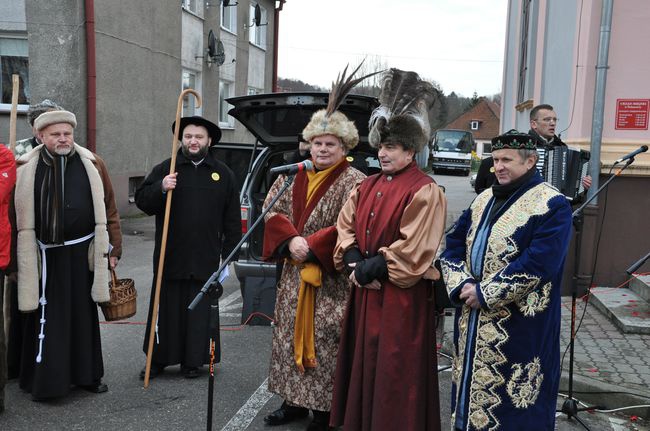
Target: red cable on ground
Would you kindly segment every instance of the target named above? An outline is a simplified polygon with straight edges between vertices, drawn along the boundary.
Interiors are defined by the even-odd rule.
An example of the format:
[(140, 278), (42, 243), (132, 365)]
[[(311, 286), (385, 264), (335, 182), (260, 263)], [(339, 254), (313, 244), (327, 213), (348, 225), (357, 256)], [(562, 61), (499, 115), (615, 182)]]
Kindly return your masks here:
[[(256, 316), (262, 317), (273, 323), (271, 324), (275, 323), (274, 319), (267, 315), (263, 313), (259, 312), (252, 312), (248, 317), (245, 322), (240, 325), (231, 326), (229, 325), (221, 326), (220, 329), (230, 331), (236, 331), (240, 330), (249, 323), (252, 318)], [(103, 324), (128, 325), (146, 325), (146, 322), (136, 321), (101, 321), (98, 323)]]

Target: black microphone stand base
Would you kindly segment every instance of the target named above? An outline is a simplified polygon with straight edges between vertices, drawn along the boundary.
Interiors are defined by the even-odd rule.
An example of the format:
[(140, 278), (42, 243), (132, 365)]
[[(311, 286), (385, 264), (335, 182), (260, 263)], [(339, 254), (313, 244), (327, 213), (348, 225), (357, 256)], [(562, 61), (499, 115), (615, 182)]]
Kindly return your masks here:
[(568, 420), (574, 419), (587, 430), (589, 430), (589, 428), (581, 419), (578, 415), (578, 412), (585, 411), (589, 411), (600, 408), (598, 407), (578, 407), (578, 401), (573, 398), (567, 398), (564, 402), (560, 411), (562, 413), (566, 414)]

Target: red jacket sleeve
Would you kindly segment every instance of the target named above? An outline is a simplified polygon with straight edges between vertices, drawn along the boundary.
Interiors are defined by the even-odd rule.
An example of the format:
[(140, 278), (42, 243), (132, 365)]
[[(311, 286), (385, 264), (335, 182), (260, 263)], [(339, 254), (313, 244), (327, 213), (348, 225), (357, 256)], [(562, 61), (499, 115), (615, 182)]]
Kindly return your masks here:
[(306, 238), (308, 244), (310, 249), (318, 259), (324, 271), (330, 273), (335, 271), (333, 256), (334, 248), (336, 244), (337, 236), (336, 226), (331, 226), (319, 230)]
[(267, 220), (265, 226), (263, 244), (263, 259), (267, 261), (271, 261), (277, 258), (276, 251), (279, 246), (289, 239), (300, 235), (289, 219), (285, 215), (277, 214)]

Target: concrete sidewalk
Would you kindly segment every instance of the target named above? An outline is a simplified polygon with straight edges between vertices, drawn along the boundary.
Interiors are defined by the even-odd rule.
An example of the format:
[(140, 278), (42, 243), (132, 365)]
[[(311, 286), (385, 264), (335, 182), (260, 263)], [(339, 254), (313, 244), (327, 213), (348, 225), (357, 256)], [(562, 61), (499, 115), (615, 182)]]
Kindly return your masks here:
[[(576, 327), (578, 327), (574, 348), (575, 352), (573, 397), (591, 406), (597, 405), (610, 409), (632, 406), (644, 406), (650, 404), (650, 335), (624, 333), (591, 303), (579, 298), (576, 307)], [(561, 353), (564, 354), (562, 379), (560, 386), (560, 394), (568, 394), (569, 361), (569, 352), (567, 348), (571, 337), (571, 297), (564, 297), (562, 310)], [(650, 407), (638, 407), (630, 410), (621, 410), (621, 414), (627, 416), (637, 415), (646, 419), (650, 417)]]

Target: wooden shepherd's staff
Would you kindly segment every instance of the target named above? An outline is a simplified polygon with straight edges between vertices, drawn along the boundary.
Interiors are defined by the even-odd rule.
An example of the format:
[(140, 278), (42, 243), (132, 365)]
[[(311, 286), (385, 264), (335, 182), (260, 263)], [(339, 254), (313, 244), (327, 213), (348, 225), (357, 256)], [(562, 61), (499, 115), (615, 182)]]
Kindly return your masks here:
[(9, 141), (9, 147), (12, 152), (15, 152), (16, 138), (17, 107), (18, 103), (19, 87), (20, 87), (18, 74), (12, 74), (12, 98), (10, 116)]
[[(170, 212), (173, 189), (169, 189), (166, 195), (166, 203), (161, 241), (160, 253), (157, 271), (154, 298), (149, 335), (146, 365), (144, 383), (144, 388), (148, 388), (149, 382), (154, 340), (157, 323), (160, 292), (163, 273), (166, 250), (166, 244), (168, 232)], [(182, 91), (178, 99), (175, 121), (174, 134), (172, 144), (172, 149), (171, 162), (169, 174), (173, 174), (175, 170), (176, 157), (178, 150), (178, 144), (180, 132), (180, 122), (183, 100), (186, 94), (193, 94), (197, 100), (196, 108), (201, 107), (201, 97), (194, 89), (187, 89)]]

